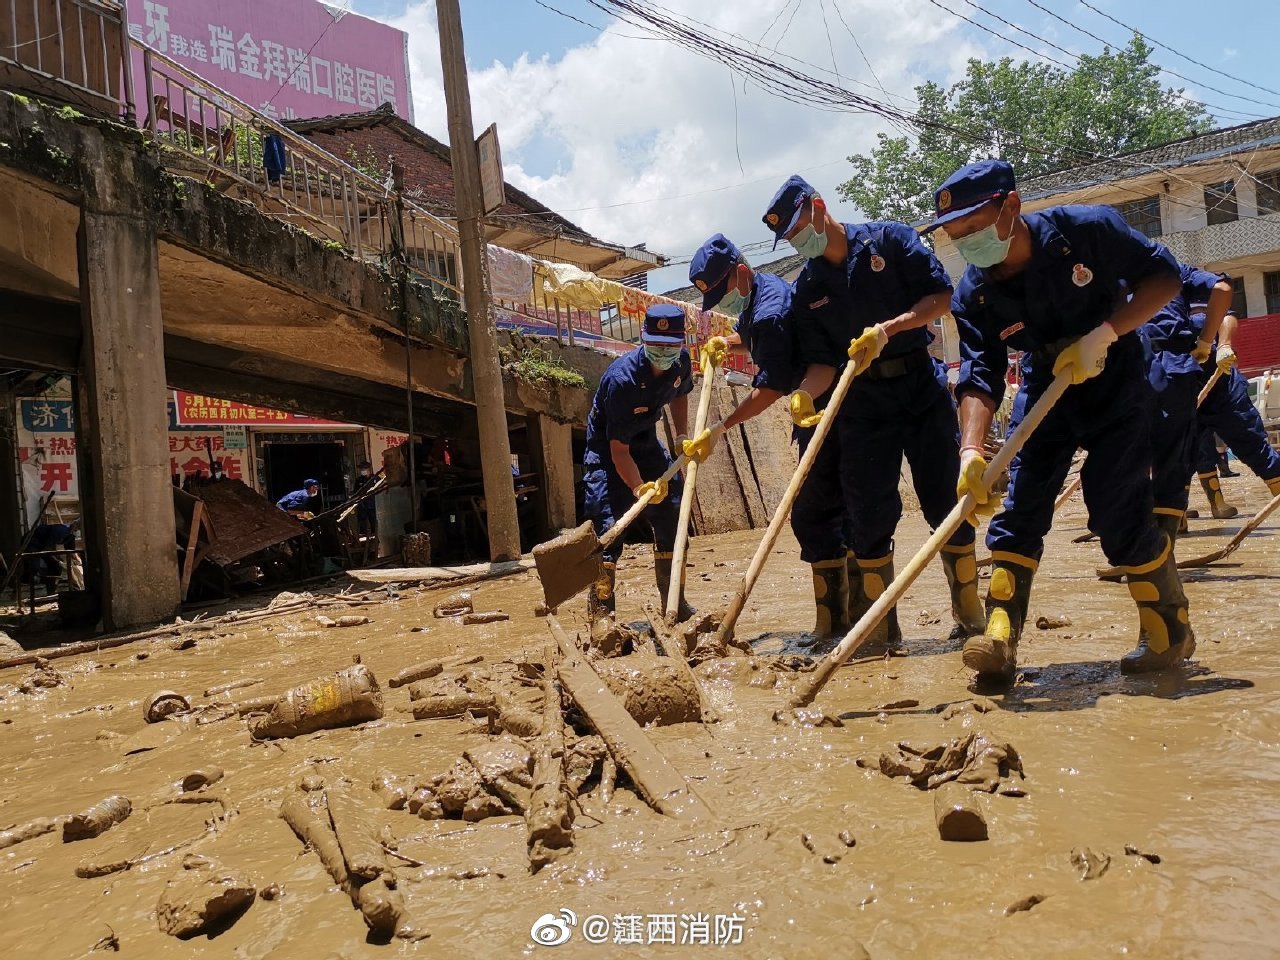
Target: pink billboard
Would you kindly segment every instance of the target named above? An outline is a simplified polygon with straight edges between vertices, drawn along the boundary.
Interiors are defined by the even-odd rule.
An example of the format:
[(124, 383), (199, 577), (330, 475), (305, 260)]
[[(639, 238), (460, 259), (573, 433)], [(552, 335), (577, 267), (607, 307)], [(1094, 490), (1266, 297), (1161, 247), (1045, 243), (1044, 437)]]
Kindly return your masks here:
[[(390, 102), (401, 117), (413, 121), (405, 33), (383, 23), (312, 0), (128, 0), (129, 33), (264, 114), (277, 119), (307, 118), (362, 112)], [(141, 61), (135, 58), (140, 114), (145, 113)]]

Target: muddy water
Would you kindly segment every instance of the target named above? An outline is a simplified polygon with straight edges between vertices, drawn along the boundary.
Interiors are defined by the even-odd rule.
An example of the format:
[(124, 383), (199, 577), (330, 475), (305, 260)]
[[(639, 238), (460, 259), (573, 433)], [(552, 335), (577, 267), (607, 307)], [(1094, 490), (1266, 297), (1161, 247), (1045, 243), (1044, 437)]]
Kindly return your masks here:
[[(855, 956), (860, 943), (871, 957), (1268, 957), (1280, 935), (1280, 665), (1274, 647), (1280, 610), (1276, 519), (1222, 566), (1187, 577), (1200, 646), (1196, 664), (1176, 679), (1123, 679), (1114, 662), (1133, 643), (1135, 618), (1124, 586), (1095, 581), (1099, 547), (1069, 542), (1084, 529), (1080, 506), (1070, 504), (1056, 529), (1033, 597), (1031, 615), (1066, 616), (1070, 627), (1029, 631), (1022, 649), (1023, 678), (989, 713), (942, 720), (938, 708), (975, 697), (948, 631), (943, 575), (936, 563), (900, 605), (909, 656), (841, 668), (817, 704), (845, 718), (843, 729), (795, 729), (768, 721), (781, 692), (716, 684), (710, 694), (725, 722), (709, 729), (683, 723), (651, 734), (722, 819), (703, 826), (660, 818), (623, 788), (606, 809), (589, 797), (577, 819), (575, 851), (532, 878), (527, 871), (523, 821), (424, 822), (399, 811), (372, 814), (398, 837), (401, 852), (429, 866), (396, 868), (410, 913), (433, 934), (423, 943), (370, 944), (360, 916), (277, 815), (282, 796), (308, 774), (367, 783), (377, 772), (434, 774), (487, 734), (471, 720), (412, 721), (406, 689), (388, 690), (384, 681), (412, 662), (464, 652), (496, 657), (547, 646), (547, 626), (528, 612), (539, 593), (531, 575), (474, 588), (477, 610), (507, 609), (510, 622), (463, 627), (430, 615), (447, 590), (416, 593), (369, 610), (368, 626), (318, 631), (304, 616), (285, 617), (178, 651), (151, 642), (55, 663), (70, 683), (32, 696), (15, 692), (30, 667), (0, 673), (0, 826), (80, 810), (116, 792), (132, 799), (134, 815), (100, 838), (64, 845), (56, 832), (0, 852), (0, 956), (78, 958), (114, 930), (122, 957), (521, 957), (549, 951), (530, 942), (530, 926), (540, 914), (707, 915), (713, 940), (716, 915), (743, 917), (742, 943), (728, 949), (743, 957)], [(243, 719), (142, 723), (144, 698), (164, 687), (191, 695), (244, 677), (264, 679), (237, 697), (275, 692), (349, 664), (355, 653), (383, 681), (388, 713), (379, 723), (253, 745)], [(1017, 747), (1026, 769), (1025, 797), (984, 797), (990, 841), (950, 845), (937, 839), (931, 795), (856, 764), (904, 741), (939, 742), (968, 728), (978, 724)], [(220, 936), (178, 943), (157, 930), (154, 906), (185, 852), (203, 853), (284, 894), (256, 904)], [(741, 622), (765, 649), (784, 650), (811, 618), (808, 575), (785, 540)], [(97, 880), (75, 878), (76, 865), (147, 854), (203, 834), (206, 806), (158, 806), (188, 773), (214, 765), (226, 771), (216, 791), (239, 815), (188, 849)], [(756, 537), (737, 534), (700, 540), (691, 551), (690, 600), (709, 609), (723, 603), (746, 565)], [(569, 957), (711, 955), (714, 946), (589, 945), (579, 927), (553, 954)], [(620, 571), (620, 614), (637, 620), (654, 593), (651, 573), (633, 558)], [(1200, 520), (1179, 550), (1184, 557), (1213, 549), (1243, 522)], [(1078, 846), (1112, 858), (1103, 876), (1082, 882), (1069, 857)], [(1251, 515), (1266, 499), (1256, 478), (1228, 481), (1228, 495)], [(899, 532), (901, 551), (923, 541), (924, 526), (915, 520)], [(1005, 915), (1006, 907), (1043, 896), (1031, 910)], [(1124, 853), (1126, 844), (1160, 857), (1159, 864)], [(834, 865), (821, 855), (837, 846), (844, 853)], [(125, 756), (145, 740), (155, 748)]]

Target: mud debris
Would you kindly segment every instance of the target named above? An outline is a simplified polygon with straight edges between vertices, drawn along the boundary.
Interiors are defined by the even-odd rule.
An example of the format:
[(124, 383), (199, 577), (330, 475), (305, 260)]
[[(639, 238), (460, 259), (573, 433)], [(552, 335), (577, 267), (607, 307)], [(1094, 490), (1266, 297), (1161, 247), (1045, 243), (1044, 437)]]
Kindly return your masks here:
[(1058, 616), (1042, 615), (1036, 618), (1035, 624), (1038, 630), (1050, 630), (1064, 628), (1072, 625), (1072, 621), (1068, 618), (1064, 616)]
[(18, 685), (19, 692), (29, 695), (45, 690), (67, 685), (68, 679), (64, 675), (49, 665), (47, 660), (38, 660), (36, 669)]
[[(1021, 778), (1025, 778), (1020, 757), (1012, 745), (986, 733), (971, 732), (942, 744), (922, 746), (899, 742), (896, 755), (884, 752), (874, 766), (889, 778), (905, 778), (920, 789), (932, 789), (951, 781), (971, 786), (989, 793), (995, 792), (1002, 782), (1016, 774)], [(859, 759), (859, 766), (873, 766), (867, 760)]]
[(1133, 844), (1125, 844), (1124, 851), (1126, 855), (1138, 857), (1144, 859), (1153, 865), (1162, 863), (1162, 857), (1157, 854), (1143, 851)]
[(1110, 866), (1111, 858), (1106, 854), (1099, 854), (1086, 847), (1072, 849), (1070, 856), (1070, 862), (1079, 872), (1081, 880), (1091, 880), (1102, 876)]
[(988, 839), (988, 827), (979, 794), (955, 781), (940, 785), (933, 795), (935, 822), (940, 838), (945, 841), (960, 842), (984, 841)]
[(224, 868), (216, 861), (204, 856), (188, 855), (183, 861), (180, 873), (168, 881), (156, 907), (158, 925), (162, 932), (181, 939), (193, 937), (215, 926), (222, 927), (228, 926), (253, 903), (257, 892), (254, 884), (242, 875)]
[(191, 792), (202, 790), (222, 779), (225, 772), (220, 768), (211, 766), (199, 769), (183, 777), (180, 784), (182, 791)]
[(471, 591), (462, 591), (449, 596), (436, 605), (432, 615), (438, 619), (457, 617), (474, 612), (474, 600)]
[(62, 838), (64, 842), (72, 842), (97, 837), (129, 817), (132, 812), (132, 804), (126, 797), (115, 795), (101, 801), (82, 812), (71, 815), (62, 823), (63, 831)]
[(1009, 916), (1021, 912), (1027, 912), (1046, 900), (1048, 896), (1041, 894), (1031, 894), (1014, 902), (1005, 908), (1004, 915)]
[(444, 669), (443, 661), (437, 659), (415, 664), (400, 671), (388, 681), (388, 686), (392, 688), (398, 688), (418, 681), (432, 678), (439, 675)]
[(149, 696), (143, 706), (143, 717), (147, 723), (157, 723), (177, 714), (189, 712), (191, 708), (189, 700), (183, 695), (171, 690), (161, 690)]
[(250, 718), (250, 731), (255, 740), (298, 736), (327, 728), (349, 725), (379, 719), (383, 716), (382, 695), (374, 675), (364, 666), (357, 664), (328, 677), (318, 679), (290, 690), (278, 698), (265, 715)]
[(601, 660), (595, 664), (596, 670), (611, 692), (621, 700), (628, 713), (640, 724), (664, 725), (688, 722), (699, 722), (701, 718), (700, 692), (688, 677), (666, 658), (648, 659), (633, 655)]
[(906, 698), (886, 703), (876, 708), (878, 710), (897, 710), (918, 707), (920, 703), (919, 699), (909, 698)]
[(461, 618), (462, 624), (467, 626), (493, 623), (510, 620), (510, 615), (502, 611), (487, 611), (485, 612), (471, 612), (463, 614)]
[(60, 825), (61, 819), (44, 817), (0, 831), (0, 851), (7, 848), (52, 832)]

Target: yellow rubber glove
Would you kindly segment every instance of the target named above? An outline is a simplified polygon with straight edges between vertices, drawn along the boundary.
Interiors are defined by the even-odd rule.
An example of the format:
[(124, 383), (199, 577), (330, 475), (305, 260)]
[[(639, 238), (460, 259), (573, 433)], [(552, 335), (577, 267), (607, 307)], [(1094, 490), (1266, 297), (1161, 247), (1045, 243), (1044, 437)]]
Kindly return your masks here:
[(1108, 349), (1118, 338), (1116, 333), (1109, 323), (1105, 321), (1060, 352), (1054, 364), (1053, 371), (1055, 376), (1063, 372), (1069, 372), (1072, 384), (1079, 384), (1096, 376), (1103, 370)]
[(975, 502), (974, 508), (966, 519), (975, 527), (979, 526), (981, 518), (993, 516), (998, 505), (991, 496), (990, 487), (983, 479), (988, 466), (987, 462), (979, 451), (971, 448), (962, 451), (960, 470), (957, 486), (957, 499), (963, 498), (967, 494), (972, 495)]
[(1207, 362), (1213, 352), (1212, 342), (1200, 339), (1191, 352), (1191, 357), (1198, 363), (1202, 364)]
[(713, 451), (718, 440), (725, 430), (722, 422), (718, 422), (704, 429), (695, 439), (685, 440), (682, 445), (683, 454), (690, 460), (699, 464), (703, 464)]
[(656, 480), (644, 482), (634, 489), (633, 493), (637, 501), (651, 491), (655, 493), (650, 501), (650, 505), (661, 503), (666, 498), (668, 491), (668, 481), (660, 477)]
[(865, 330), (857, 337), (851, 341), (847, 356), (855, 365), (855, 376), (863, 373), (880, 354), (888, 342), (888, 336), (882, 324), (877, 324)]
[(1223, 344), (1218, 347), (1215, 356), (1215, 362), (1217, 369), (1224, 374), (1228, 374), (1237, 363), (1237, 357), (1235, 351), (1228, 345)]
[(729, 355), (729, 345), (727, 339), (722, 336), (713, 336), (702, 347), (703, 354), (709, 363), (714, 367), (721, 367)]
[(798, 390), (790, 396), (790, 413), (794, 424), (802, 428), (811, 428), (821, 421), (824, 413), (815, 410), (813, 399), (807, 391)]

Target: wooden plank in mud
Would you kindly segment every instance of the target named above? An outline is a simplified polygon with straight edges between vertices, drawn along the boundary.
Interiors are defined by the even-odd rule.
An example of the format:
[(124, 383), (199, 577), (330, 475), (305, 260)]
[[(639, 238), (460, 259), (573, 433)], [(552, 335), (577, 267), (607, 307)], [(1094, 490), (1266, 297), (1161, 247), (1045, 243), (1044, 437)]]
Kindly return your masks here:
[[(791, 442), (792, 426), (785, 401), (780, 400), (758, 416), (744, 423), (745, 446), (765, 512), (771, 517), (782, 497), (798, 465), (797, 446)], [(734, 387), (739, 399), (750, 390), (745, 387)]]
[[(725, 433), (722, 441), (725, 447), (724, 458), (733, 464), (743, 500), (744, 509), (749, 528), (758, 529), (767, 526), (771, 515), (766, 511), (745, 442), (741, 426)], [(749, 393), (749, 388), (735, 387), (724, 383), (717, 392), (716, 399), (719, 419), (723, 420), (731, 414), (741, 399)]]

